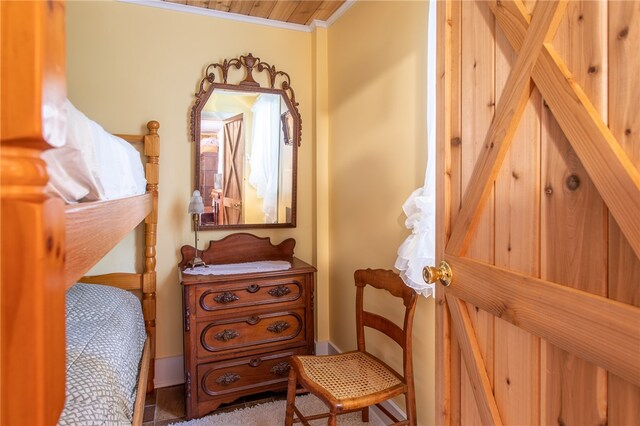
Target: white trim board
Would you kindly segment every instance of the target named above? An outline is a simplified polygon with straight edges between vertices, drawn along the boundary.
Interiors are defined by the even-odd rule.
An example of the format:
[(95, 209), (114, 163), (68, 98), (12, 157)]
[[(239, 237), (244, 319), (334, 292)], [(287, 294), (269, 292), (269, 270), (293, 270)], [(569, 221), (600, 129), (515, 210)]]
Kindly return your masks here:
[(200, 15), (241, 22), (250, 23), (278, 28), (304, 32), (312, 32), (316, 27), (321, 28), (328, 28), (354, 4), (357, 0), (346, 0), (334, 13), (327, 21), (314, 20), (310, 25), (297, 24), (238, 14), (234, 13), (196, 7), (175, 3), (158, 0), (117, 0), (121, 2), (175, 11)]
[(184, 368), (183, 355), (178, 356), (155, 359), (155, 367), (154, 388), (161, 388), (178, 385), (185, 382), (184, 375)]

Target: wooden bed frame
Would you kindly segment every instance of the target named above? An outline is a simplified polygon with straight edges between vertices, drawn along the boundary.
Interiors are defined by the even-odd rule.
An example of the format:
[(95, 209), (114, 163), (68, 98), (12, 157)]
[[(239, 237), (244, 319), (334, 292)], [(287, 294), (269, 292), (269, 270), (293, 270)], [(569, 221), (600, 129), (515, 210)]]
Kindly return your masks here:
[(47, 197), (43, 191), (48, 179), (45, 165), (39, 154), (59, 143), (44, 114), (53, 111), (57, 113), (66, 98), (64, 1), (45, 2), (1, 2), (2, 30), (2, 74), (0, 146), (1, 176), (1, 265), (1, 302), (0, 423), (4, 425), (25, 424), (56, 425), (65, 401), (65, 292), (76, 282), (129, 232), (144, 220), (145, 226), (145, 265), (143, 274), (114, 274), (81, 278), (85, 282), (99, 282), (142, 293), (142, 306), (148, 338), (145, 344), (137, 396), (133, 424), (141, 424), (145, 391), (153, 390), (155, 339), (156, 244), (158, 184), (159, 124), (153, 120), (147, 124), (148, 134), (142, 136), (118, 135), (131, 142), (143, 142), (146, 158), (145, 173), (148, 184), (146, 194), (119, 200), (79, 204), (65, 207), (62, 201)]

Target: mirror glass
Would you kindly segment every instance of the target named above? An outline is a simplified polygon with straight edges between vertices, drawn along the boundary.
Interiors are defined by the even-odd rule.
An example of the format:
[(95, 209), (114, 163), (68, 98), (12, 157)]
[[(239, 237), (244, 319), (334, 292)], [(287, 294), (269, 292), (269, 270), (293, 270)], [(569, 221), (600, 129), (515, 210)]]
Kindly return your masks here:
[[(300, 119), (287, 77), (282, 89), (273, 88), (275, 78), (272, 70), (271, 87), (261, 87), (252, 77), (253, 67), (260, 72), (259, 59), (250, 55), (236, 61), (245, 68), (245, 79), (237, 85), (227, 84), (227, 70), (222, 76), (223, 83), (214, 83), (215, 77), (210, 71), (212, 66), (208, 67), (192, 111), (192, 136), (196, 143), (195, 150), (196, 188), (200, 190), (205, 206), (205, 213), (200, 216), (200, 229), (278, 227), (294, 227), (296, 223), (296, 180), (297, 150), (300, 134)], [(223, 67), (215, 63), (213, 70)]]

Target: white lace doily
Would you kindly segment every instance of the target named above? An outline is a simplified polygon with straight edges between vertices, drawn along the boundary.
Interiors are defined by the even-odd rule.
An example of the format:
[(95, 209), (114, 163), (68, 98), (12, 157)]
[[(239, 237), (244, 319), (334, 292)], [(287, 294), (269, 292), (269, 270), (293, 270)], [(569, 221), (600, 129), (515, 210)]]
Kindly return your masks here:
[(253, 262), (227, 264), (209, 265), (193, 268), (186, 268), (183, 272), (184, 274), (197, 275), (224, 275), (249, 273), (270, 272), (283, 270), (287, 270), (291, 268), (291, 263), (287, 261), (257, 261)]

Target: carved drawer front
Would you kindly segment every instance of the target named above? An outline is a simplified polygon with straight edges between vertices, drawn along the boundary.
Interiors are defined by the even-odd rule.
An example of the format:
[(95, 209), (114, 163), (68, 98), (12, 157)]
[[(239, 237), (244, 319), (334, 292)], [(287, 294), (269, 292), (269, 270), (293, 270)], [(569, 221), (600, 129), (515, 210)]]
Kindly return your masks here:
[(298, 309), (285, 312), (252, 314), (240, 317), (215, 321), (201, 322), (197, 325), (199, 338), (198, 357), (205, 357), (215, 353), (221, 353), (228, 350), (284, 342), (288, 343), (301, 341), (305, 340), (304, 317), (304, 309)]
[(202, 401), (234, 392), (241, 392), (249, 394), (253, 388), (281, 383), (286, 386), (290, 366), (289, 361), (292, 354), (306, 354), (305, 349), (296, 349), (288, 351), (256, 355), (256, 356), (198, 365), (197, 371), (198, 399)]
[(196, 290), (197, 312), (198, 316), (209, 314), (213, 312), (228, 309), (237, 309), (243, 307), (297, 301), (304, 303), (303, 292), (304, 276), (293, 276), (289, 277), (249, 280), (231, 283), (224, 283), (212, 285), (202, 286)]

